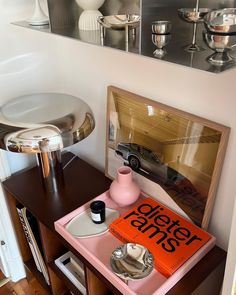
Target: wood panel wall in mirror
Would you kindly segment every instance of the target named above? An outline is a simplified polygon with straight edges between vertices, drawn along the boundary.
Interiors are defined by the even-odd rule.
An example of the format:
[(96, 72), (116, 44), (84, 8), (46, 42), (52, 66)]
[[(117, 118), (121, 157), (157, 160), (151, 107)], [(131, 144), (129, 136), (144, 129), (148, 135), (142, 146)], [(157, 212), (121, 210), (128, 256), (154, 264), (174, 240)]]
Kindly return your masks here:
[[(217, 73), (224, 71), (236, 65), (236, 52), (234, 45), (236, 45), (236, 31), (229, 34), (214, 35), (206, 30), (203, 20), (206, 14), (214, 10), (219, 10), (232, 8), (230, 14), (230, 24), (236, 29), (236, 0), (230, 0), (125, 0), (47, 0), (48, 2), (51, 32), (62, 35), (78, 39), (82, 41), (102, 46), (106, 46), (150, 57), (154, 59), (161, 59), (165, 61), (180, 64), (184, 66), (195, 68), (206, 71)], [(100, 24), (96, 19), (100, 15)], [(159, 21), (167, 21), (160, 24)], [(161, 24), (161, 34), (159, 28)], [(155, 22), (154, 26), (151, 25)]]

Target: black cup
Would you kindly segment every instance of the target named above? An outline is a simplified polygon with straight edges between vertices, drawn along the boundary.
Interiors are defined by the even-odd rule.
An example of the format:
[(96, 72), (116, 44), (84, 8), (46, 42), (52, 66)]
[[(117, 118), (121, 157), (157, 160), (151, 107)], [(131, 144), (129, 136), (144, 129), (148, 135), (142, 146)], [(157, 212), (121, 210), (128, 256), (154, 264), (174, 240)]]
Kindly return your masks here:
[(92, 221), (97, 224), (100, 224), (104, 222), (105, 220), (105, 203), (103, 201), (97, 200), (98, 201), (94, 201), (90, 204), (91, 214)]

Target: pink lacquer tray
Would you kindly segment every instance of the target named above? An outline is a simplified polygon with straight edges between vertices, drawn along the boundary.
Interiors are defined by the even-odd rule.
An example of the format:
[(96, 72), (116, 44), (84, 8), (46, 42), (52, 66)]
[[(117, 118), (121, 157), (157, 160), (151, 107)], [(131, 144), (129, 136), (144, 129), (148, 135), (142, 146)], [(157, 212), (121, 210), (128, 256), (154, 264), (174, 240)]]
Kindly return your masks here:
[[(55, 230), (68, 242), (83, 256), (105, 277), (123, 294), (151, 295), (163, 295), (169, 290), (208, 252), (215, 246), (215, 238), (213, 237), (181, 267), (174, 273), (171, 277), (167, 278), (154, 269), (150, 275), (143, 279), (135, 281), (129, 281), (128, 285), (113, 273), (110, 266), (110, 256), (112, 252), (117, 246), (123, 244), (119, 240), (112, 235), (109, 231), (101, 235), (85, 238), (79, 238), (75, 237), (67, 231), (65, 227), (70, 220), (85, 210), (89, 208), (91, 201), (95, 200), (102, 200), (106, 203), (106, 207), (118, 210), (121, 215), (131, 207), (119, 208), (109, 197), (109, 193), (106, 192), (99, 196), (68, 214), (62, 218), (55, 222)], [(132, 204), (132, 207), (136, 204)]]

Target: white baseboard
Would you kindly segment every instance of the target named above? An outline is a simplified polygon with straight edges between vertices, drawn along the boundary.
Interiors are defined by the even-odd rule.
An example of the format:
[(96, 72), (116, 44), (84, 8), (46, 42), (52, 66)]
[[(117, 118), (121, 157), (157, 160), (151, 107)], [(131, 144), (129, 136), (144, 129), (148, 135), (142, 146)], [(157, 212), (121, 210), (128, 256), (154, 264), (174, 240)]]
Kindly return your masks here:
[(10, 275), (11, 281), (16, 282), (26, 277), (26, 275), (22, 260), (23, 259), (19, 256), (15, 258), (7, 261), (9, 270), (10, 271)]

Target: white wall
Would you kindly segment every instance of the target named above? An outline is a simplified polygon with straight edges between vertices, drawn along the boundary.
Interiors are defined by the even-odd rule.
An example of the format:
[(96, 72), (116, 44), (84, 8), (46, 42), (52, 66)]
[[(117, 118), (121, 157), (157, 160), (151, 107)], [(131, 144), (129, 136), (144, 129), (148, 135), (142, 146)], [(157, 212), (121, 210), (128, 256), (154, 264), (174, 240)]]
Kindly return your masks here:
[[(0, 46), (0, 100), (6, 100), (11, 97), (31, 92), (44, 91), (60, 91), (78, 96), (88, 102), (94, 112), (96, 121), (96, 129), (89, 138), (71, 148), (82, 157), (101, 169), (104, 169), (105, 149), (106, 94), (106, 87), (111, 84), (183, 110), (209, 119), (231, 127), (231, 134), (212, 217), (210, 223), (209, 231), (217, 237), (217, 244), (227, 250), (228, 245), (234, 200), (236, 193), (235, 169), (236, 159), (236, 138), (235, 134), (236, 122), (236, 117), (235, 113), (236, 103), (235, 97), (236, 89), (235, 77), (236, 69), (229, 70), (220, 74), (214, 74), (144, 57), (115, 50), (82, 43), (78, 41), (48, 34), (37, 32), (14, 26), (2, 25), (11, 18), (13, 11), (15, 20), (19, 20), (16, 8), (23, 9), (23, 2), (26, 6), (26, 15), (30, 10), (27, 3), (31, 0), (0, 0), (0, 16), (3, 10), (8, 10), (3, 22), (0, 17), (1, 40), (7, 40)], [(17, 67), (18, 62), (10, 64), (10, 74), (8, 66), (2, 67), (9, 60), (26, 56), (26, 61)], [(21, 10), (19, 14), (23, 15)]]
[(234, 294), (234, 281), (236, 284), (236, 250), (235, 252), (236, 246), (236, 203), (235, 201), (234, 207), (234, 211), (232, 224), (231, 229), (229, 242), (227, 259), (226, 264), (225, 275), (222, 294)]

